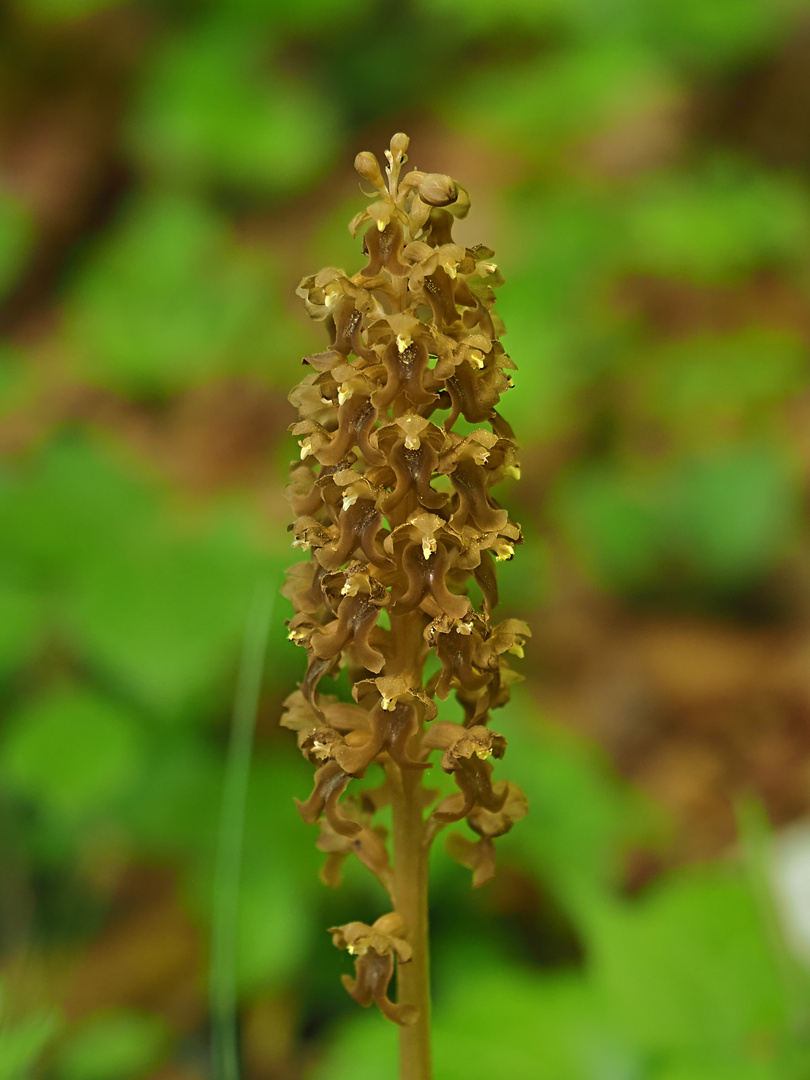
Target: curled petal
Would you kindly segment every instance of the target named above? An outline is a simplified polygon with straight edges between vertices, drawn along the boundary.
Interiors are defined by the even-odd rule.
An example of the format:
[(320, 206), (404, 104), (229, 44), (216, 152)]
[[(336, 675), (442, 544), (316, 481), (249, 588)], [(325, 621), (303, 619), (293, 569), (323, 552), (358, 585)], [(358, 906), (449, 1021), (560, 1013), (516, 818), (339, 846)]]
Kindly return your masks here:
[(334, 537), (334, 531), (312, 517), (303, 516), (296, 519), (292, 527), (292, 531), (295, 538), (292, 546), (301, 548), (303, 550), (316, 550), (331, 543)]
[(373, 602), (367, 595), (360, 594), (353, 596), (345, 596), (338, 607), (338, 618), (310, 636), (311, 647), (315, 656), (322, 658), (338, 656), (343, 649), (348, 647), (361, 664), (369, 670), (377, 672), (381, 670), (385, 661), (383, 654), (373, 647), (368, 639), (379, 618), (380, 605)]
[(460, 687), (469, 690), (479, 690), (491, 679), (491, 673), (479, 669), (474, 662), (476, 651), (481, 642), (477, 619), (471, 618), (465, 621), (449, 619), (445, 616), (436, 620), (426, 629), (426, 637), (434, 647), (442, 666), (431, 685), (440, 700), (446, 700), (452, 687)]
[(368, 727), (368, 711), (360, 706), (338, 701), (336, 697), (325, 697), (316, 711), (301, 690), (296, 690), (285, 699), (280, 725), (299, 733), (299, 746), (303, 740), (320, 727), (330, 727), (342, 733)]
[(409, 586), (406, 594), (396, 601), (397, 612), (404, 613), (422, 605), (428, 597), (432, 599), (436, 614), (447, 614), (450, 618), (463, 619), (470, 609), (469, 599), (456, 594), (451, 594), (447, 588), (446, 579), (450, 566), (449, 554), (443, 544), (439, 544), (436, 551), (431, 553), (426, 558), (422, 549), (413, 545), (405, 549), (402, 558), (403, 567), (408, 577)]
[(493, 841), (488, 838), (482, 838), (477, 841), (472, 841), (461, 834), (453, 832), (447, 837), (445, 843), (445, 848), (449, 856), (459, 863), (473, 872), (472, 884), (475, 889), (491, 881), (495, 873), (495, 847)]
[(467, 760), (474, 757), (482, 761), (491, 756), (501, 758), (505, 752), (506, 740), (500, 735), (481, 725), (466, 727), (460, 724), (445, 721), (434, 724), (424, 736), (422, 742), (423, 749), (443, 749), (442, 768), (447, 772), (453, 772), (465, 766)]
[(455, 301), (453, 283), (449, 275), (440, 267), (430, 276), (424, 278), (423, 288), (425, 298), (431, 306), (437, 325), (442, 328), (452, 325), (458, 318)]
[(304, 802), (294, 799), (300, 815), (306, 824), (314, 824), (323, 812), (336, 833), (346, 836), (354, 836), (362, 829), (358, 823), (342, 816), (338, 809), (338, 800), (348, 784), (350, 778), (335, 761), (328, 761), (318, 769), (315, 775), (315, 786), (309, 798)]
[(428, 769), (431, 764), (412, 758), (408, 753), (408, 743), (419, 728), (414, 708), (410, 705), (398, 702), (387, 709), (382, 701), (369, 714), (370, 731), (334, 749), (334, 757), (345, 771), (354, 774), (361, 772), (382, 752), (387, 752), (400, 768), (411, 769)]
[(436, 400), (436, 394), (426, 389), (424, 385), (425, 376), (428, 370), (429, 356), (427, 347), (421, 340), (413, 341), (404, 346), (402, 337), (398, 337), (391, 341), (383, 354), (383, 362), (387, 377), (385, 385), (372, 395), (373, 404), (379, 409), (388, 408), (400, 392), (414, 405), (426, 405)]
[(308, 462), (301, 462), (292, 468), (290, 474), (290, 480), (284, 491), (285, 495), (289, 500), (297, 517), (314, 515), (321, 505), (320, 493), (315, 484), (316, 478)]
[(372, 501), (358, 499), (340, 513), (337, 538), (319, 546), (316, 552), (316, 557), (322, 566), (330, 570), (337, 570), (352, 556), (359, 546), (369, 559), (373, 554), (375, 563), (388, 562), (375, 547), (375, 539), (382, 526), (383, 515)]
[(280, 591), (281, 595), (290, 600), (296, 611), (306, 614), (314, 614), (323, 604), (323, 598), (321, 592), (321, 582), (323, 575), (323, 569), (313, 562), (300, 562), (286, 570), (286, 580)]
[[(435, 248), (453, 242), (452, 234), (453, 220), (452, 213), (442, 208), (432, 208), (424, 226), (424, 240)], [(451, 211), (458, 205), (452, 204)], [(459, 194), (463, 190), (459, 185)]]
[(450, 478), (458, 496), (459, 504), (453, 515), (452, 523), (458, 529), (470, 518), (479, 529), (485, 532), (498, 532), (507, 524), (508, 515), (506, 510), (494, 506), (487, 494), (487, 474), (484, 468), (469, 460), (460, 460), (450, 474)]
[(457, 466), (460, 461), (471, 461), (475, 464), (481, 466), (488, 464), (493, 450), (498, 444), (498, 437), (492, 432), (482, 429), (462, 438), (448, 432), (450, 447), (443, 452), (439, 464), (439, 471), (443, 473), (451, 473)]
[(334, 752), (336, 745), (342, 742), (341, 733), (330, 727), (321, 727), (308, 732), (301, 742), (300, 746), (304, 755), (311, 763), (322, 763), (335, 757)]
[(332, 343), (333, 348), (345, 358), (353, 352), (358, 356), (373, 362), (375, 358), (368, 350), (362, 340), (361, 334), (362, 326), (362, 308), (368, 306), (366, 302), (358, 304), (359, 297), (356, 290), (354, 296), (348, 295), (344, 296), (335, 306), (333, 314), (334, 324), (334, 339)]
[(508, 793), (506, 782), (500, 782), (496, 792), (491, 783), (492, 766), (476, 757), (459, 760), (457, 767), (452, 773), (460, 791), (461, 801), (455, 796), (450, 797), (453, 801), (443, 800), (437, 807), (432, 816), (440, 822), (453, 822), (467, 816), (474, 806), (483, 806), (495, 813), (504, 807)]
[(340, 885), (342, 865), (346, 858), (353, 854), (383, 885), (390, 894), (393, 888), (393, 878), (388, 852), (385, 841), (386, 831), (382, 826), (372, 829), (370, 825), (370, 814), (360, 810), (350, 814), (364, 825), (361, 831), (351, 838), (336, 833), (326, 819), (320, 819), (321, 834), (316, 845), (318, 849), (328, 855), (320, 875), (325, 884), (335, 888)]
[(288, 640), (301, 647), (309, 649), (311, 645), (311, 639), (314, 634), (322, 629), (321, 624), (310, 614), (301, 612), (285, 623), (289, 627)]
[(321, 678), (334, 670), (339, 661), (339, 656), (332, 656), (321, 658), (310, 656), (306, 672), (300, 688), (303, 696), (318, 716), (322, 723), (326, 722), (322, 709), (317, 699), (317, 686)]
[(459, 414), (472, 423), (479, 423), (491, 419), (495, 405), (504, 391), (511, 385), (499, 367), (494, 365), (481, 372), (475, 372), (466, 365), (461, 365), (445, 383), (453, 404), (453, 410), (444, 427), (452, 426)]
[(414, 497), (424, 507), (435, 509), (447, 502), (447, 495), (432, 490), (430, 482), (438, 456), (435, 450), (425, 442), (417, 448), (411, 449), (401, 442), (392, 450), (389, 463), (396, 473), (396, 486), (383, 502), (384, 513), (389, 513), (400, 505), (406, 497)]
[[(409, 266), (401, 261), (401, 256), (404, 240), (403, 226), (397, 221), (389, 221), (385, 225), (382, 213), (375, 224), (367, 230), (364, 236), (364, 248), (369, 257), (369, 264), (360, 272), (364, 276), (372, 276), (378, 274), (383, 267), (394, 277), (403, 277), (409, 272)], [(378, 228), (380, 224), (384, 225), (383, 229)]]
[(515, 822), (523, 819), (528, 812), (528, 801), (526, 796), (518, 785), (510, 781), (501, 781), (506, 784), (505, 799), (501, 808), (495, 811), (480, 805), (475, 807), (468, 816), (468, 825), (483, 838), (495, 838), (507, 833)]
[(367, 1007), (374, 1002), (386, 1018), (401, 1026), (415, 1023), (418, 1013), (413, 1005), (397, 1005), (390, 1000), (387, 994), (388, 988), (394, 972), (394, 959), (392, 955), (379, 956), (372, 948), (355, 960), (356, 979), (344, 974), (341, 978), (342, 983), (351, 997), (361, 1005)]
[(473, 571), (473, 577), (481, 590), (483, 603), (483, 610), (487, 617), (498, 603), (498, 589), (493, 556), (489, 550), (481, 550), (478, 564)]
[(523, 658), (523, 647), (527, 638), (531, 637), (531, 631), (527, 623), (518, 619), (508, 619), (492, 628), (485, 640), (480, 642), (477, 652), (476, 661), (483, 666), (493, 669), (503, 667), (501, 657), (507, 652)]
[(376, 419), (377, 411), (368, 399), (354, 393), (339, 407), (337, 431), (332, 436), (325, 432), (315, 432), (311, 437), (312, 452), (323, 465), (336, 465), (356, 446), (367, 460), (373, 464), (385, 464), (386, 458), (371, 440), (371, 435)]

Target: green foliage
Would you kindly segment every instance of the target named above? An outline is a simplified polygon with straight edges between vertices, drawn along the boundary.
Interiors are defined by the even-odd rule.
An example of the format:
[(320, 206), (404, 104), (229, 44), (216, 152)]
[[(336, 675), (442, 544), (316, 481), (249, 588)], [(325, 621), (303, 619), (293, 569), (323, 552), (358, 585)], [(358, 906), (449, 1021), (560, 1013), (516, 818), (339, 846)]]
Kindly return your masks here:
[(167, 1041), (167, 1032), (164, 1024), (155, 1017), (130, 1011), (116, 1011), (96, 1015), (75, 1033), (60, 1050), (56, 1075), (59, 1080), (134, 1080), (143, 1075), (162, 1057)]
[(720, 1066), (746, 1060), (748, 1047), (759, 1037), (772, 1044), (784, 1029), (784, 995), (768, 937), (750, 890), (738, 872), (720, 869), (696, 870), (657, 886), (635, 905), (595, 907), (585, 921), (594, 974), (617, 1025), (655, 1060), (684, 1056), (688, 1060), (716, 1061)]
[(302, 79), (294, 79), (280, 68), (273, 43), (258, 36), (251, 24), (226, 17), (200, 23), (191, 33), (168, 39), (144, 71), (141, 93), (129, 127), (132, 152), (153, 172), (193, 187), (200, 183), (227, 184), (273, 196), (298, 190), (324, 167), (337, 147), (341, 128), (332, 101)]
[(671, 539), (682, 559), (693, 566), (704, 581), (734, 586), (770, 569), (783, 554), (798, 520), (799, 507), (788, 464), (780, 453), (768, 447), (752, 445), (722, 452), (702, 460), (685, 460), (674, 474), (670, 500), (664, 513), (672, 527)]
[(607, 38), (642, 43), (679, 62), (720, 68), (762, 52), (784, 33), (789, 17), (801, 8), (797, 0), (768, 4), (760, 0), (660, 0), (656, 3), (646, 3), (642, 0), (616, 0), (606, 3), (595, 0), (543, 0), (534, 4), (523, 0), (508, 0), (497, 7), (483, 0), (419, 0), (423, 14), (450, 20), (463, 32), (474, 35), (496, 32), (506, 24), (537, 32), (551, 32), (586, 40)]
[[(475, 1075), (490, 1070), (517, 1080), (662, 1080), (700, 1076), (715, 1080), (734, 1076), (767, 1080), (782, 1078), (786, 1036), (780, 988), (768, 941), (749, 892), (736, 871), (697, 871), (685, 878), (672, 878), (638, 901), (617, 903), (593, 897), (584, 924), (587, 931), (586, 959), (582, 971), (555, 974), (481, 959), (436, 1002), (435, 1029), (438, 1075)], [(395, 1077), (379, 1063), (393, 1062), (394, 1033), (359, 1018), (342, 1029), (324, 1066), (315, 1073), (315, 1080), (339, 1080)], [(453, 971), (466, 970), (464, 955), (459, 951)]]
[(796, 335), (754, 326), (735, 333), (698, 335), (664, 343), (646, 350), (646, 364), (634, 374), (639, 406), (646, 414), (684, 440), (716, 443), (727, 431), (753, 424), (774, 426), (773, 410), (805, 386), (805, 346)]
[(230, 25), (237, 26), (249, 25), (254, 31), (258, 29), (294, 37), (302, 33), (315, 39), (332, 34), (338, 29), (353, 28), (368, 18), (373, 0), (310, 0), (305, 4), (285, 6), (268, 4), (260, 0), (200, 0), (199, 7), (201, 11)]
[[(443, 976), (436, 981), (435, 1028), (438, 1075), (475, 1075), (488, 1069), (518, 1080), (668, 1080), (672, 1077), (742, 1077), (766, 1080), (801, 1077), (802, 1043), (792, 1035), (786, 991), (770, 924), (749, 876), (736, 864), (697, 867), (669, 875), (635, 899), (618, 899), (612, 883), (618, 854), (631, 838), (642, 840), (639, 825), (650, 837), (652, 819), (583, 744), (537, 721), (526, 701), (509, 723), (511, 768), (529, 795), (535, 828), (516, 835), (504, 858), (519, 859), (562, 897), (582, 938), (583, 964), (554, 971), (500, 955), (489, 948), (486, 925), (479, 925), (480, 941), (457, 934), (441, 954)], [(395, 1033), (358, 1016), (341, 1028), (315, 1080), (393, 1076)]]
[(16, 6), (23, 10), (26, 16), (34, 21), (46, 24), (51, 23), (69, 23), (83, 19), (110, 8), (115, 8), (121, 4), (122, 0), (23, 0), (17, 0)]
[(682, 276), (704, 283), (738, 279), (758, 268), (781, 264), (796, 264), (806, 252), (810, 227), (810, 213), (805, 195), (794, 180), (764, 173), (748, 163), (719, 159), (708, 161), (700, 172), (694, 168), (686, 175), (671, 174), (651, 180), (629, 201), (625, 226), (629, 268), (677, 277)]
[[(630, 842), (650, 841), (659, 829), (653, 808), (622, 786), (611, 776), (597, 752), (561, 729), (540, 720), (527, 700), (516, 694), (519, 714), (503, 719), (502, 728), (508, 731), (510, 762), (514, 779), (526, 793), (536, 827), (509, 835), (540, 877), (550, 880), (572, 906), (595, 891), (610, 890), (618, 875), (620, 853)], [(565, 802), (567, 812), (560, 816), (556, 807)]]
[(80, 688), (64, 687), (32, 700), (9, 719), (0, 748), (0, 766), (6, 783), (19, 793), (35, 801), (54, 817), (82, 818), (108, 806), (132, 785), (143, 763), (143, 749), (137, 718), (109, 700)]
[(560, 492), (559, 516), (576, 550), (591, 573), (603, 584), (630, 591), (653, 581), (659, 569), (660, 541), (668, 538), (662, 535), (656, 495), (661, 489), (659, 483), (644, 476), (627, 475), (604, 466), (584, 467), (568, 480)]
[(34, 1075), (32, 1071), (41, 1055), (54, 1036), (59, 1026), (59, 1022), (55, 1014), (41, 1009), (20, 1019), (12, 1019), (7, 1015), (5, 986), (0, 982), (0, 1080), (25, 1080)]
[[(164, 514), (157, 493), (127, 470), (80, 441), (55, 443), (36, 461), (7, 476), (5, 497), (0, 508), (4, 564), (13, 581), (23, 582), (6, 602), (20, 609), (22, 626), (33, 636), (37, 626), (36, 592), (58, 606), (60, 623), (93, 666), (123, 683), (133, 693), (168, 716), (177, 715), (204, 694), (228, 671), (252, 588), (259, 572), (267, 566), (252, 541), (244, 518), (224, 514), (197, 525)], [(287, 553), (277, 555), (276, 574), (287, 561)], [(23, 636), (17, 648), (30, 648), (30, 639)], [(282, 546), (286, 541), (280, 533), (275, 542)]]
[(17, 276), (22, 268), (30, 247), (32, 236), (32, 223), (29, 216), (17, 202), (0, 191), (0, 299), (4, 299), (15, 283)]
[(311, 903), (303, 903), (292, 879), (274, 859), (274, 864), (266, 866), (262, 874), (247, 876), (242, 885), (238, 924), (238, 945), (237, 978), (240, 991), (249, 992), (261, 988), (282, 988), (296, 977), (308, 952), (314, 922), (319, 915)]
[(255, 361), (256, 347), (252, 342), (259, 320), (267, 319), (268, 264), (239, 249), (222, 222), (206, 205), (185, 197), (162, 195), (134, 202), (77, 279), (69, 307), (69, 333), (84, 374), (95, 382), (139, 392), (158, 393), (201, 382), (215, 373), (243, 371)]
[(785, 554), (799, 519), (799, 503), (789, 464), (775, 446), (751, 443), (687, 456), (659, 468), (593, 466), (583, 468), (560, 489), (558, 513), (564, 528), (594, 578), (609, 587), (632, 592), (651, 587), (668, 569), (677, 571), (679, 584), (685, 580), (710, 591), (732, 590), (774, 568)]
[(23, 584), (10, 578), (0, 581), (0, 678), (9, 675), (25, 664), (34, 651), (43, 623), (42, 606), (37, 592), (32, 586)]
[(522, 156), (541, 161), (549, 167), (560, 167), (555, 159), (567, 146), (602, 129), (619, 123), (643, 103), (647, 109), (672, 98), (678, 83), (653, 52), (632, 41), (608, 39), (553, 54), (541, 63), (490, 68), (458, 87), (452, 109), (454, 120), (475, 129), (487, 129), (502, 146), (519, 148)]
[(134, 551), (123, 550), (85, 569), (72, 606), (70, 621), (71, 629), (95, 663), (169, 716), (181, 714), (191, 702), (198, 701), (229, 668), (246, 602), (258, 568), (257, 556), (235, 535), (222, 531), (201, 540), (158, 538)]

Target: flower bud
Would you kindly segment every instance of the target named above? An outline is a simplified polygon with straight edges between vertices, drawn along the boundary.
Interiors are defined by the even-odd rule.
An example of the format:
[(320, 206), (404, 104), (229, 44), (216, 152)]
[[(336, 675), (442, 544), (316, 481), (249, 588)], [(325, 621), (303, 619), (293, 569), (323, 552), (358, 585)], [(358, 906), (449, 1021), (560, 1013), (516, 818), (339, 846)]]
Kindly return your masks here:
[(355, 159), (354, 166), (356, 170), (362, 177), (370, 182), (379, 189), (383, 189), (385, 187), (379, 164), (374, 154), (367, 151), (359, 152)]
[(409, 137), (405, 134), (400, 132), (395, 134), (391, 139), (390, 150), (394, 158), (402, 158), (407, 150), (409, 145)]
[(421, 199), (430, 206), (442, 207), (455, 202), (458, 196), (458, 190), (455, 183), (449, 175), (432, 173), (428, 174), (416, 173), (417, 179), (415, 185)]

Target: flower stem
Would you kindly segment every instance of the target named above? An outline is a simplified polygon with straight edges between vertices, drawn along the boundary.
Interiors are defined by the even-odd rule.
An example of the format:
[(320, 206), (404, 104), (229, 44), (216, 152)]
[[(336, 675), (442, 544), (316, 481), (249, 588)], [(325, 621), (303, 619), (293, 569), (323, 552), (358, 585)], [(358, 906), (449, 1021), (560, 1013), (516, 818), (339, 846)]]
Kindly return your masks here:
[(400, 1027), (400, 1080), (431, 1080), (430, 1008), (428, 923), (428, 855), (422, 815), (422, 775), (419, 770), (399, 770), (394, 785), (396, 792), (393, 802), (394, 886), (394, 906), (408, 928), (408, 939), (414, 952), (410, 962), (398, 965), (397, 984), (397, 999), (399, 1004), (409, 1004), (418, 1008), (416, 1023)]

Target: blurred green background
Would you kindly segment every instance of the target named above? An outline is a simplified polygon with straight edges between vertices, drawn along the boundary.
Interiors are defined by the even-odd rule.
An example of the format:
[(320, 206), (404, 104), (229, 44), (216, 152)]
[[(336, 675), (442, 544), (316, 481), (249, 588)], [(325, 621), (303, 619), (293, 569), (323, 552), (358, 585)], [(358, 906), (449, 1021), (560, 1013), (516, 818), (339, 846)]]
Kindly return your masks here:
[[(215, 844), (240, 645), (257, 581), (277, 586), (291, 555), (282, 485), (293, 447), (286, 394), (301, 377), (300, 356), (325, 344), (293, 295), (299, 278), (329, 264), (355, 272), (362, 258), (345, 225), (363, 203), (351, 162), (360, 149), (381, 153), (395, 130), (410, 133), (412, 166), (452, 174), (471, 190), (473, 206), (458, 239), (493, 246), (507, 280), (499, 305), (519, 373), (502, 407), (522, 446), (523, 481), (501, 494), (528, 540), (502, 574), (503, 614), (526, 618), (534, 629), (519, 693), (494, 724), (511, 746), (496, 774), (522, 784), (532, 812), (501, 844), (496, 881), (472, 893), (467, 873), (436, 851), (432, 902), (437, 1080), (806, 1080), (810, 1073), (807, 943), (790, 920), (785, 881), (810, 858), (801, 842), (789, 874), (780, 844), (810, 810), (810, 399), (806, 342), (810, 336), (810, 4), (797, 0), (308, 0), (286, 6), (262, 0), (5, 0), (0, 13), (0, 1079), (203, 1080), (210, 1074), (207, 990)], [(317, 832), (299, 822), (291, 797), (307, 797), (312, 776), (277, 717), (303, 666), (282, 625), (290, 609), (275, 604), (248, 796), (239, 929), (238, 976), (244, 1080), (395, 1080), (395, 1028), (355, 1007), (338, 983), (351, 961), (330, 946), (326, 926), (381, 915), (385, 900), (358, 866), (335, 893), (318, 882)]]

